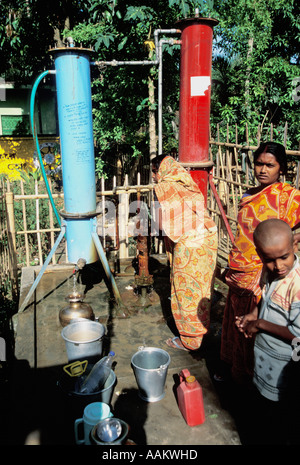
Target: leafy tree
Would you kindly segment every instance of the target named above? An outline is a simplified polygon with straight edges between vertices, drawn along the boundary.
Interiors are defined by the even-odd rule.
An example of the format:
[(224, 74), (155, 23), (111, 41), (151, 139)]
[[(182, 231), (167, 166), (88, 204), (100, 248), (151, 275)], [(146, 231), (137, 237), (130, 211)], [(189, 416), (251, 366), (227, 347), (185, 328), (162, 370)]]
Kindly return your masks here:
[[(294, 88), (295, 80), (299, 75), (299, 49), (300, 35), (299, 14), (300, 10), (299, 3), (293, 0), (258, 0), (254, 2), (249, 0), (241, 0), (237, 2), (232, 0), (228, 0), (215, 3), (215, 13), (220, 22), (217, 29), (218, 41), (223, 54), (230, 65), (227, 75), (228, 99), (224, 106), (219, 106), (222, 97), (217, 88), (214, 97), (213, 113), (212, 118), (213, 122), (234, 123), (238, 124), (240, 135), (244, 135), (246, 121), (251, 129), (252, 136), (256, 136), (257, 127), (262, 125), (263, 138), (269, 137), (268, 130), (270, 123), (275, 124), (275, 130), (282, 132), (286, 121), (289, 126), (289, 135), (288, 146), (295, 146), (299, 140), (299, 105), (294, 97)], [(218, 56), (214, 61), (214, 67), (218, 68)]]
[[(151, 114), (156, 110), (156, 103), (153, 97), (153, 88), (157, 80), (157, 66), (126, 65), (124, 66), (107, 66), (93, 71), (94, 128), (96, 140), (98, 144), (99, 156), (97, 160), (97, 171), (102, 174), (104, 170), (109, 174), (109, 169), (113, 168), (111, 160), (121, 159), (124, 173), (131, 173), (136, 161), (142, 154), (146, 154), (146, 162), (155, 149), (149, 147), (149, 126)], [(153, 33), (156, 28), (172, 28), (176, 18), (168, 10), (162, 1), (156, 0), (148, 1), (146, 6), (133, 1), (129, 6), (121, 2), (110, 2), (104, 1), (89, 1), (90, 18), (83, 24), (79, 24), (70, 31), (66, 31), (65, 35), (71, 35), (76, 41), (87, 45), (91, 43), (94, 47), (97, 60), (136, 61), (153, 60), (156, 56), (153, 46)], [(168, 91), (165, 95), (169, 108), (173, 108), (172, 97), (178, 86), (178, 77), (179, 52), (174, 60), (171, 48), (166, 49), (165, 56), (169, 55), (164, 66), (167, 72)], [(167, 151), (174, 143), (174, 135), (169, 130), (164, 144)], [(169, 78), (173, 73), (172, 82)], [(162, 12), (167, 12), (165, 18)], [(169, 129), (171, 125), (167, 123)]]
[(53, 0), (49, 1), (33, 0), (0, 0), (0, 75), (4, 76), (7, 81), (12, 81), (23, 84), (32, 82), (33, 78), (44, 69), (45, 66), (49, 66), (50, 60), (48, 52), (49, 46), (62, 45), (61, 38), (62, 31), (67, 27), (72, 27), (75, 22), (83, 21), (86, 13), (84, 5), (86, 3), (76, 0)]
[[(2, 0), (0, 7), (0, 71), (8, 79), (31, 82), (33, 77), (51, 65), (48, 52), (49, 45), (61, 45), (68, 35), (72, 36), (76, 44), (94, 48), (93, 61), (119, 61), (156, 59), (156, 50), (152, 47), (155, 29), (168, 29), (174, 27), (178, 19), (194, 16), (195, 8), (199, 9), (200, 16), (212, 16), (220, 21), (214, 29), (213, 76), (211, 118), (212, 135), (216, 136), (216, 124), (220, 123), (221, 133), (226, 134), (227, 123), (233, 127), (237, 123), (240, 140), (245, 140), (245, 128), (247, 122), (251, 138), (256, 139), (257, 128), (261, 126), (263, 138), (269, 137), (268, 130), (270, 123), (274, 123), (274, 132), (282, 132), (286, 120), (289, 126), (287, 147), (296, 147), (300, 138), (299, 129), (299, 104), (294, 85), (299, 85), (299, 49), (300, 33), (299, 16), (300, 4), (295, 0), (171, 0), (124, 1), (116, 0), (53, 0), (49, 3), (38, 0)], [(157, 99), (152, 97), (157, 85), (157, 66), (92, 66), (92, 84), (95, 140), (97, 144), (97, 172), (109, 174), (116, 169), (117, 160), (121, 161), (124, 172), (130, 173), (142, 155), (146, 164), (152, 149), (149, 145), (149, 136), (151, 116), (156, 111)], [(165, 46), (163, 60), (163, 151), (168, 152), (172, 147), (177, 145), (176, 130), (179, 101), (179, 80), (180, 46)]]

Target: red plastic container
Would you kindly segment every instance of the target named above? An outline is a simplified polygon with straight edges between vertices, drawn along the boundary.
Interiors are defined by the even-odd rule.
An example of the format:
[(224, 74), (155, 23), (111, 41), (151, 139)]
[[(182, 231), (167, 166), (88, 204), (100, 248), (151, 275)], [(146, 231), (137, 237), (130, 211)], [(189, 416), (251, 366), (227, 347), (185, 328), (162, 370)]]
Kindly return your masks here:
[(204, 409), (202, 389), (199, 383), (195, 378), (196, 377), (190, 375), (190, 373), (186, 368), (179, 373), (180, 380), (180, 384), (177, 388), (177, 399), (179, 408), (186, 422), (190, 426), (195, 426), (204, 423), (205, 419), (205, 414)]

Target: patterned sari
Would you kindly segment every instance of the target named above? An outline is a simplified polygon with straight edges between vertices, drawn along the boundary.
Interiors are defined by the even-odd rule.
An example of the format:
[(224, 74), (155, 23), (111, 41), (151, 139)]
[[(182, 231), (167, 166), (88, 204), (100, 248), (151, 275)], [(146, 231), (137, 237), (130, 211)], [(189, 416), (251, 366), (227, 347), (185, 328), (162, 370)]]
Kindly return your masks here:
[(209, 217), (204, 205), (204, 198), (199, 188), (185, 169), (171, 157), (166, 157), (161, 163), (158, 173), (158, 183), (155, 187), (155, 192), (162, 211), (162, 225), (165, 236), (165, 242), (171, 269), (171, 304), (172, 314), (183, 345), (190, 350), (195, 350), (199, 348), (202, 342), (203, 336), (209, 329), (211, 296), (216, 263), (217, 241), (217, 232), (215, 223)]
[(253, 339), (247, 339), (235, 328), (235, 317), (250, 313), (259, 303), (261, 296), (260, 282), (262, 267), (262, 263), (256, 252), (253, 240), (253, 233), (256, 227), (260, 222), (270, 218), (278, 218), (288, 223), (292, 229), (300, 222), (300, 192), (288, 184), (278, 182), (264, 188), (258, 194), (244, 196), (239, 204), (238, 223), (235, 241), (229, 256), (229, 270), (226, 276), (226, 281), (229, 287), (228, 296), (224, 313), (221, 346), (221, 359), (231, 366), (232, 375), (235, 380), (242, 383), (252, 380), (253, 370)]

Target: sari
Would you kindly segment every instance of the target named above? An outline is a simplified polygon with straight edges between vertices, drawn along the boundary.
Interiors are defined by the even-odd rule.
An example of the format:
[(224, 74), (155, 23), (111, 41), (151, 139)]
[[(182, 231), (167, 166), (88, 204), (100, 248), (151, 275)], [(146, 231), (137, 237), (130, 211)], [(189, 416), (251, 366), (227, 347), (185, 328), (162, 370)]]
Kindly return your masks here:
[(171, 310), (182, 344), (189, 350), (196, 350), (201, 346), (203, 335), (207, 333), (209, 327), (211, 299), (216, 263), (217, 243), (217, 229), (215, 224), (208, 215), (204, 203), (204, 198), (198, 186), (186, 170), (177, 162), (173, 158), (168, 156), (160, 163), (155, 191), (162, 213), (162, 225), (167, 255), (170, 263), (171, 297)]
[(261, 221), (272, 218), (277, 218), (287, 222), (292, 229), (300, 223), (300, 191), (285, 183), (278, 182), (264, 188), (259, 192), (253, 195), (246, 194), (241, 200), (239, 206), (237, 231), (234, 244), (229, 256), (229, 270), (225, 278), (229, 288), (223, 319), (221, 342), (221, 359), (231, 366), (231, 373), (234, 380), (240, 383), (246, 383), (252, 380), (254, 363), (254, 339), (245, 338), (235, 327), (235, 318), (252, 312), (261, 299), (261, 289), (260, 282), (263, 265), (256, 251), (253, 239), (254, 230)]

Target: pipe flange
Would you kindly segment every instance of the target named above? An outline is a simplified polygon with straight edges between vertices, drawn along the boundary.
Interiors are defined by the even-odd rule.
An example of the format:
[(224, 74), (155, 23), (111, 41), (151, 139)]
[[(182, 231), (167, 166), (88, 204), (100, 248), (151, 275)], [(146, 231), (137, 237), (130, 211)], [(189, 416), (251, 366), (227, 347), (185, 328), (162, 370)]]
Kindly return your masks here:
[(152, 275), (148, 275), (150, 276), (135, 276), (135, 281), (136, 285), (141, 287), (148, 286), (152, 285), (154, 281)]
[(59, 212), (62, 217), (62, 218), (69, 219), (87, 219), (98, 216), (96, 211), (81, 213), (73, 213), (75, 212), (70, 213), (63, 210), (62, 210)]
[(186, 163), (184, 162), (180, 162), (181, 166), (185, 167), (184, 168), (205, 169), (209, 169), (213, 167), (214, 166), (214, 162), (209, 160), (210, 161), (198, 162), (190, 162)]

